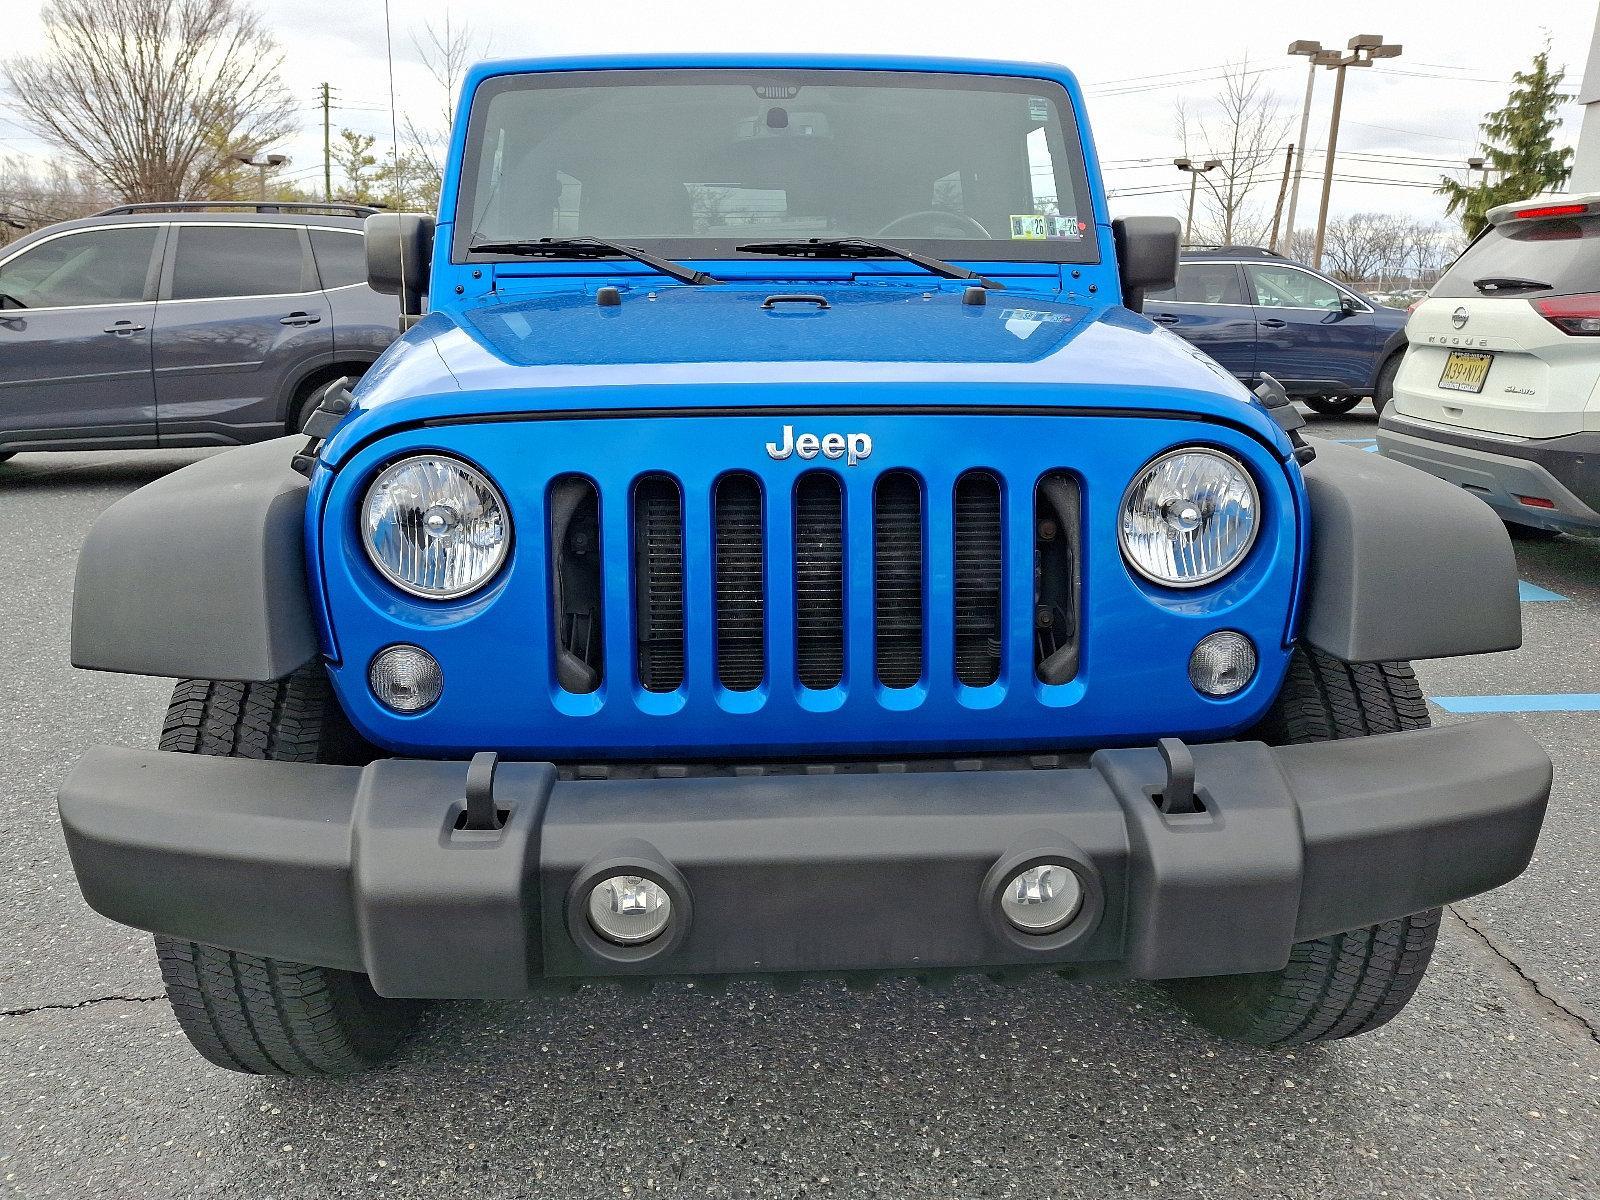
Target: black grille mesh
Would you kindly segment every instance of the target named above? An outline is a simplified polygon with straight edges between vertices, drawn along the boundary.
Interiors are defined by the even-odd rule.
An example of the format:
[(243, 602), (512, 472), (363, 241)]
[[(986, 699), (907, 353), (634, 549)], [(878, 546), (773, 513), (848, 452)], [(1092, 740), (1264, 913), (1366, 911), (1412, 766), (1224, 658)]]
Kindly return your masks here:
[(663, 476), (649, 476), (639, 482), (634, 495), (635, 577), (638, 670), (641, 686), (650, 691), (667, 692), (684, 683), (684, 559), (682, 505), (677, 483)]
[(891, 471), (882, 476), (877, 485), (874, 509), (874, 583), (876, 666), (879, 681), (889, 687), (909, 687), (920, 679), (922, 671), (923, 610), (922, 603), (922, 524), (921, 490), (917, 479), (906, 471)]
[(736, 691), (751, 691), (760, 685), (765, 673), (765, 591), (763, 569), (762, 498), (757, 480), (748, 474), (727, 475), (717, 483), (714, 498), (715, 540), (715, 611), (718, 678), (724, 687)]
[(999, 675), (1001, 649), (1001, 499), (998, 479), (988, 472), (968, 472), (958, 480), (955, 492), (955, 552), (954, 609), (956, 674), (961, 683), (978, 688), (995, 682)]
[(797, 672), (803, 686), (820, 690), (835, 686), (842, 680), (844, 643), (842, 577), (842, 492), (837, 478), (816, 471), (801, 476), (795, 492), (794, 549)]

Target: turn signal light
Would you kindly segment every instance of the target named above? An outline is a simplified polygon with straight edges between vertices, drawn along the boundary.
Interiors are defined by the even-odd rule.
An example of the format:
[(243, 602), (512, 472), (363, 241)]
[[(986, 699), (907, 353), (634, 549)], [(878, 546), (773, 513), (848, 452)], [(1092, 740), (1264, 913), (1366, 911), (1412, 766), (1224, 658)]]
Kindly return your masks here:
[(1574, 336), (1600, 336), (1600, 293), (1581, 294), (1533, 299), (1529, 301), (1542, 316), (1567, 334)]

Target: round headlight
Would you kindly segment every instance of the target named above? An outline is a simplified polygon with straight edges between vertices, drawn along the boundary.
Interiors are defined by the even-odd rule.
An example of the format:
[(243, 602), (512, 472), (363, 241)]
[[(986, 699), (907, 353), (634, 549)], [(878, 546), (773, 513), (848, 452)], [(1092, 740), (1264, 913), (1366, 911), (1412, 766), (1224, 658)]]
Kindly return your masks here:
[(483, 474), (454, 458), (428, 455), (403, 459), (384, 469), (368, 489), (360, 515), (364, 543), (372, 562), (389, 581), (410, 594), (436, 599), (453, 599), (470, 593), (491, 579), (504, 560), (509, 546), (510, 522), (504, 499)]
[(1125, 492), (1119, 520), (1119, 538), (1125, 559), (1141, 576), (1164, 586), (1187, 588), (1211, 582), (1237, 567), (1252, 546), (1259, 527), (1259, 497), (1252, 478), (1236, 460), (1218, 451), (1193, 448), (1167, 453), (1141, 469)]

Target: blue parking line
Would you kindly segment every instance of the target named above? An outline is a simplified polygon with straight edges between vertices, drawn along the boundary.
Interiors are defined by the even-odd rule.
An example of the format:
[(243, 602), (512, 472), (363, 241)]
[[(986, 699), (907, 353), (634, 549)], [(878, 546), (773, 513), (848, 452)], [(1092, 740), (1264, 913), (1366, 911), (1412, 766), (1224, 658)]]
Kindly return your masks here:
[(1541, 602), (1564, 601), (1569, 598), (1524, 580), (1519, 580), (1519, 600), (1523, 602)]
[(1600, 694), (1573, 693), (1569, 694), (1542, 694), (1433, 697), (1433, 701), (1447, 712), (1460, 713), (1600, 712)]

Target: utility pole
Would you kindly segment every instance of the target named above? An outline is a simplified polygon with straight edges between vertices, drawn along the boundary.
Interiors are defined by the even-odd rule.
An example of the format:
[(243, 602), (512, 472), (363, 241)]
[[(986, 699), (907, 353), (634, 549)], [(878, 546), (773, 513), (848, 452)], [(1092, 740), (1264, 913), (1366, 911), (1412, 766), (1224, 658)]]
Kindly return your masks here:
[(1292, 143), (1287, 149), (1283, 175), (1274, 211), (1271, 241), (1268, 248), (1274, 252), (1278, 252), (1280, 224), (1285, 198), (1290, 182), (1291, 167), (1295, 157), (1296, 146)]
[[(1318, 63), (1317, 58), (1324, 52), (1320, 42), (1312, 40), (1297, 40), (1288, 46), (1288, 54), (1296, 56), (1306, 56), (1308, 60), (1307, 82), (1302, 110), (1297, 153), (1287, 213), (1287, 226), (1284, 239), (1286, 245), (1292, 248), (1295, 226), (1298, 198), (1308, 144), (1309, 122)], [(1276, 224), (1275, 220), (1275, 240), (1276, 244)]]
[(324, 201), (331, 201), (332, 162), (331, 155), (331, 86), (329, 82), (323, 82), (319, 87), (323, 121), (324, 147)]
[(1330, 128), (1325, 154), (1325, 164), (1314, 249), (1311, 266), (1320, 271), (1325, 243), (1327, 220), (1335, 163), (1346, 70), (1349, 66), (1370, 67), (1375, 59), (1398, 57), (1402, 51), (1400, 44), (1384, 44), (1381, 35), (1358, 35), (1348, 40), (1348, 53), (1342, 55), (1325, 51), (1318, 58), (1333, 56), (1322, 64), (1337, 72)]

